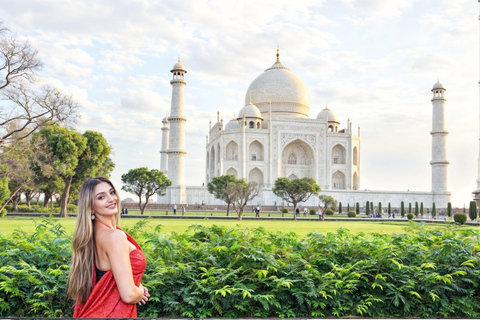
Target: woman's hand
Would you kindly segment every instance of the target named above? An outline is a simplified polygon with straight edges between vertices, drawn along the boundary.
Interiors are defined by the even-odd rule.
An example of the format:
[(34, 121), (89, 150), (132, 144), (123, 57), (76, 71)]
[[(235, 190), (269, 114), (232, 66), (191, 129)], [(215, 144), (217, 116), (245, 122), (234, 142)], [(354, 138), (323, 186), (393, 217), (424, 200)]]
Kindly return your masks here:
[(144, 292), (142, 298), (138, 303), (140, 305), (144, 304), (143, 305), (147, 302), (149, 297), (150, 297), (150, 295), (147, 288), (142, 285), (141, 285), (143, 289)]

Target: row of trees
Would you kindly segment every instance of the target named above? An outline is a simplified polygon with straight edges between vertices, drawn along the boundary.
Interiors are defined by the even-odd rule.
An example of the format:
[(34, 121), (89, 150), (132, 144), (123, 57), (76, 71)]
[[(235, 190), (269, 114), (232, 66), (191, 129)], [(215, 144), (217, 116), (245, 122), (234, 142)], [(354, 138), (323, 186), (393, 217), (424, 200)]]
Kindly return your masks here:
[[(230, 205), (232, 204), (237, 214), (239, 220), (241, 221), (244, 209), (248, 202), (255, 198), (259, 193), (259, 185), (255, 182), (246, 183), (245, 179), (238, 179), (233, 175), (226, 174), (221, 176), (215, 177), (207, 185), (208, 190), (216, 198), (225, 201), (227, 205), (227, 217), (229, 214)], [(320, 187), (313, 178), (308, 177), (293, 179), (279, 177), (275, 182), (273, 193), (282, 199), (292, 204), (294, 214), (299, 203), (304, 202), (314, 195), (318, 196), (320, 191)], [(326, 207), (336, 205), (336, 201), (331, 197), (323, 195), (319, 197)], [(296, 219), (295, 213), (292, 218)]]

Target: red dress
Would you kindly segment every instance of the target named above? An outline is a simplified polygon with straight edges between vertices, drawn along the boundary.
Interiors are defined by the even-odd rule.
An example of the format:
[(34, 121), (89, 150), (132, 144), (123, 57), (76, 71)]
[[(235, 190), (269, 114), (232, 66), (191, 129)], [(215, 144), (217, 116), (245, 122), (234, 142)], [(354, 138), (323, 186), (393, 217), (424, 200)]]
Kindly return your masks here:
[[(122, 301), (114, 278), (111, 270), (107, 271), (97, 283), (94, 269), (94, 287), (88, 299), (84, 305), (75, 304), (73, 318), (137, 318), (137, 308), (136, 304), (128, 304)], [(128, 241), (135, 245), (136, 249), (130, 252), (130, 260), (132, 268), (135, 286), (139, 286), (146, 267), (146, 259), (140, 247), (132, 237), (126, 233)], [(123, 230), (118, 227), (116, 228), (123, 231)]]

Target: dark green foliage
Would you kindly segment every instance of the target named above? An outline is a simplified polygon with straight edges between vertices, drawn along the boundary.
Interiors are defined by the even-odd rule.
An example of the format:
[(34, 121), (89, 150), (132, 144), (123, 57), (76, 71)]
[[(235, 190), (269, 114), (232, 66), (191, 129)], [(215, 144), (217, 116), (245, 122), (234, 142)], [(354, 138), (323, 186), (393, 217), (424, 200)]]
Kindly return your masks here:
[(412, 206), (410, 202), (409, 204), (409, 208), (408, 212), (411, 213), (412, 211)]
[(342, 208), (343, 210), (342, 205), (342, 204), (343, 203), (339, 202), (338, 209), (340, 215), (342, 212)]
[(419, 207), (418, 202), (415, 202), (415, 212), (414, 210), (415, 217), (418, 217), (419, 213)]
[(414, 218), (414, 214), (412, 213), (408, 213), (407, 216), (408, 220), (412, 220)]
[(360, 207), (358, 201), (356, 204), (356, 214), (359, 215), (360, 213)]
[(476, 219), (477, 217), (477, 206), (476, 201), (470, 201), (469, 213), (469, 217), (472, 221)]
[(334, 215), (334, 211), (331, 209), (327, 209), (326, 211), (325, 209), (325, 214), (328, 215)]
[[(337, 233), (322, 234), (314, 232), (301, 239), (294, 234), (271, 233), (259, 228), (253, 230), (232, 229), (218, 226), (206, 227), (195, 225), (185, 234), (161, 234), (159, 228), (152, 230), (143, 221), (127, 232), (134, 236), (143, 248), (148, 260), (147, 268), (142, 282), (150, 290), (151, 298), (146, 305), (137, 307), (139, 318), (360, 318), (480, 318), (480, 281), (479, 232), (454, 228), (426, 229), (423, 224), (411, 224), (407, 234), (353, 234), (345, 229), (339, 229)], [(64, 235), (64, 229), (50, 220), (39, 225), (34, 236), (16, 232), (10, 240), (0, 234), (0, 317), (64, 318), (73, 316), (72, 301), (65, 300), (65, 290), (70, 254), (70, 236)]]
[(368, 201), (366, 201), (366, 207), (365, 205), (366, 210), (365, 212), (368, 217), (370, 213), (370, 202)]
[[(54, 208), (49, 207), (45, 207), (41, 205), (32, 205), (29, 207), (26, 205), (22, 204), (17, 206), (17, 211), (20, 212), (41, 213), (60, 213), (60, 207), (58, 206), (52, 207)], [(76, 205), (72, 204), (68, 204), (67, 207), (67, 212), (70, 213), (77, 213), (78, 209)], [(12, 212), (14, 211), (13, 205), (7, 205), (6, 207), (7, 211)]]
[(347, 215), (348, 215), (349, 218), (355, 218), (356, 216), (356, 212), (354, 211), (349, 211)]
[(229, 216), (229, 211), (232, 200), (229, 195), (226, 191), (227, 189), (227, 185), (231, 182), (235, 181), (236, 179), (234, 175), (225, 174), (217, 177), (212, 178), (211, 182), (207, 183), (207, 188), (209, 193), (213, 194), (215, 198), (225, 201), (227, 204), (227, 216)]
[(382, 204), (380, 201), (378, 204), (378, 212), (381, 214), (383, 214), (383, 209)]
[(310, 209), (309, 212), (310, 215), (315, 215), (316, 214), (316, 210), (312, 209)]
[(461, 225), (465, 224), (467, 220), (467, 216), (466, 213), (455, 213), (453, 217), (454, 217), (455, 224), (456, 223), (457, 223)]
[(435, 219), (436, 215), (436, 206), (434, 202), (432, 205), (432, 217), (434, 217)]
[(420, 215), (423, 216), (424, 214), (424, 209), (423, 202), (421, 202), (420, 205)]
[(350, 210), (350, 206), (348, 202), (347, 207), (347, 212), (351, 211)]
[(370, 202), (370, 211), (374, 211), (374, 207), (373, 202)]
[(447, 207), (447, 215), (448, 217), (452, 217), (452, 207), (450, 202), (448, 202)]
[(282, 213), (288, 213), (288, 209), (287, 208), (283, 208), (282, 211)]
[(404, 217), (405, 215), (405, 208), (403, 200), (401, 203), (401, 217)]
[(390, 216), (392, 212), (391, 208), (391, 204), (389, 201), (388, 206), (388, 213)]

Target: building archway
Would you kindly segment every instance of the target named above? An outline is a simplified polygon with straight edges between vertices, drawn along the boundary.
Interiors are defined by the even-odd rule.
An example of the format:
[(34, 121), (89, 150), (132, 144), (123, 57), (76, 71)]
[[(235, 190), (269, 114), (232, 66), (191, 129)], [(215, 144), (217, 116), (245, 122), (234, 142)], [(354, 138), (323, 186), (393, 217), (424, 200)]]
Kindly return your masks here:
[(341, 171), (337, 170), (332, 176), (332, 181), (333, 189), (346, 189), (346, 180), (345, 176)]
[(236, 169), (232, 167), (233, 168), (229, 168), (226, 173), (226, 174), (233, 175), (236, 177), (237, 177), (238, 173)]
[(358, 166), (358, 151), (356, 145), (353, 149), (353, 165)]
[(260, 169), (256, 168), (253, 168), (249, 173), (249, 177), (248, 181), (251, 182), (255, 182), (260, 186), (264, 185), (263, 184), (263, 173)]
[(335, 164), (346, 164), (346, 151), (344, 147), (342, 145), (338, 144), (332, 148), (332, 163)]
[(357, 172), (354, 172), (353, 177), (353, 190), (358, 190), (359, 188), (359, 181)]
[(262, 144), (257, 140), (254, 140), (249, 146), (249, 157), (250, 161), (263, 161), (264, 159), (264, 148)]
[(227, 144), (226, 151), (226, 160), (229, 161), (238, 161), (238, 145), (235, 141), (231, 141)]
[(281, 177), (288, 177), (292, 174), (299, 178), (308, 177), (315, 177), (315, 169), (314, 160), (315, 158), (313, 150), (306, 142), (300, 139), (296, 139), (286, 145), (282, 151), (281, 155), (280, 174)]

